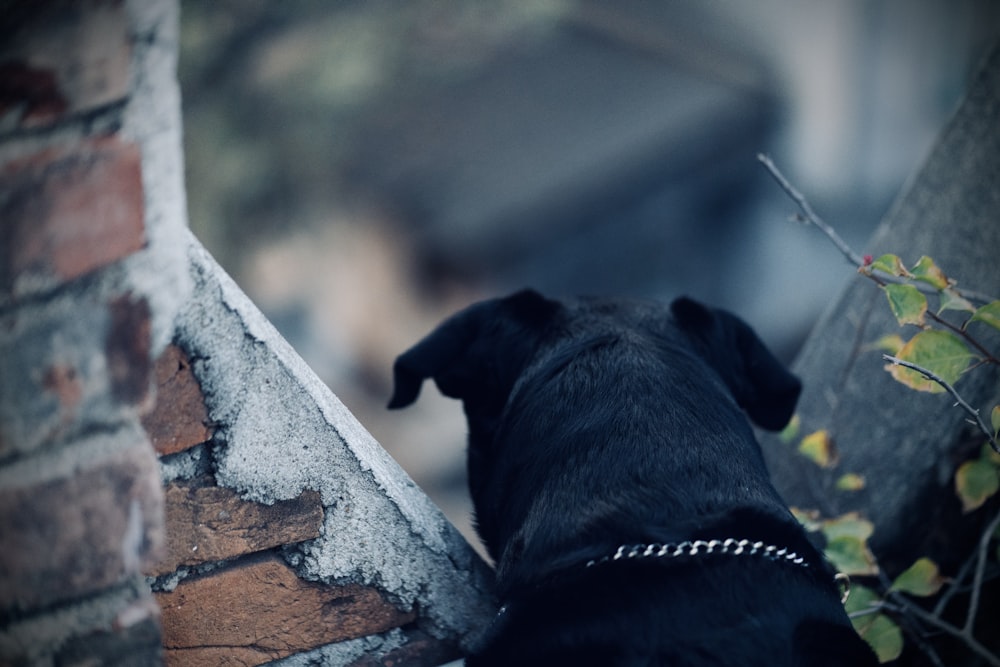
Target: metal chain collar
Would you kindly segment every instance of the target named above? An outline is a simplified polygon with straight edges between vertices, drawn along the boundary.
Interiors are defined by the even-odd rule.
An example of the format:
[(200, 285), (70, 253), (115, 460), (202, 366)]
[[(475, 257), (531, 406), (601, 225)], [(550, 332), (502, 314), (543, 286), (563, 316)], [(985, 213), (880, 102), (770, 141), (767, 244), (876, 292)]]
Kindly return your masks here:
[[(588, 568), (611, 562), (626, 560), (695, 557), (700, 555), (759, 556), (777, 562), (783, 562), (809, 569), (809, 563), (802, 557), (786, 548), (743, 539), (728, 538), (724, 540), (702, 540), (684, 541), (680, 543), (620, 545), (614, 554), (588, 561), (584, 566)], [(850, 593), (850, 579), (845, 573), (836, 573), (834, 580), (841, 592), (841, 602), (845, 604)]]
[(729, 538), (724, 540), (705, 540), (684, 541), (680, 543), (620, 545), (615, 553), (601, 558), (588, 561), (586, 567), (591, 567), (624, 559), (669, 558), (690, 557), (713, 554), (735, 556), (759, 556), (776, 561), (783, 561), (806, 568), (810, 566), (804, 558), (785, 548), (744, 539)]

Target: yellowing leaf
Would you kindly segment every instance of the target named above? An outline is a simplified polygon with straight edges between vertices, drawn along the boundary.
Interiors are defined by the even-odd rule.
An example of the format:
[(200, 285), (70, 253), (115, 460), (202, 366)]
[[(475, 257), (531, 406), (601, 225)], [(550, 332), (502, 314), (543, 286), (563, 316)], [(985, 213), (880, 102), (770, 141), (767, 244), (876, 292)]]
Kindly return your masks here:
[(905, 342), (899, 334), (889, 334), (883, 336), (866, 348), (869, 349), (880, 350), (894, 356), (903, 348)]
[(890, 589), (910, 594), (916, 596), (925, 597), (934, 595), (938, 592), (945, 582), (936, 563), (928, 558), (920, 558), (913, 565), (898, 576), (893, 582)]
[(855, 473), (846, 473), (839, 478), (836, 482), (835, 485), (838, 490), (849, 491), (857, 491), (862, 489), (865, 487), (866, 481), (864, 477)]
[(907, 276), (908, 272), (899, 257), (893, 254), (885, 254), (875, 259), (868, 267), (871, 270), (878, 270), (894, 276)]
[(971, 317), (970, 321), (980, 321), (996, 329), (1000, 329), (1000, 300), (997, 300), (978, 308)]
[(1000, 405), (995, 405), (991, 411), (991, 425), (993, 430), (994, 438), (996, 438), (1000, 432)]
[(834, 466), (838, 460), (838, 456), (833, 442), (826, 430), (818, 430), (806, 436), (801, 440), (798, 451), (818, 465), (824, 468), (828, 468)]
[[(930, 371), (948, 383), (953, 384), (969, 366), (972, 356), (966, 344), (959, 338), (950, 332), (937, 330), (920, 331), (894, 355), (900, 359), (917, 365)], [(938, 383), (924, 377), (918, 372), (890, 362), (886, 368), (896, 380), (915, 390), (936, 393), (946, 391)]]
[(975, 312), (976, 308), (970, 301), (959, 295), (957, 291), (950, 287), (939, 291), (940, 298), (938, 312), (939, 314), (946, 310), (957, 310), (971, 312)]
[(927, 299), (916, 287), (906, 284), (887, 284), (884, 288), (891, 309), (898, 322), (901, 326), (907, 324), (914, 324), (920, 326), (924, 325), (924, 315), (927, 310)]
[(779, 434), (779, 438), (782, 443), (789, 444), (795, 440), (799, 433), (801, 425), (801, 419), (797, 413), (793, 414), (789, 422)]
[(963, 508), (963, 512), (970, 512), (980, 507), (1000, 489), (1000, 479), (998, 479), (997, 468), (988, 460), (982, 458), (963, 463), (956, 472), (955, 479), (955, 487)]
[(910, 269), (910, 273), (913, 278), (931, 285), (938, 290), (942, 290), (948, 287), (950, 283), (947, 277), (929, 256), (922, 256), (914, 266)]

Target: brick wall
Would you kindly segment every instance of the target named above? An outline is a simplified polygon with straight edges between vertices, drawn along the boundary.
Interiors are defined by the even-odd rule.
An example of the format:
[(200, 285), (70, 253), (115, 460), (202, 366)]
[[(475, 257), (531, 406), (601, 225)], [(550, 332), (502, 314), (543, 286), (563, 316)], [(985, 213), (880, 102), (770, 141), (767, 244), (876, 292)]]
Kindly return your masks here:
[(277, 659), (288, 665), (432, 665), (454, 658), (491, 614), (488, 570), (446, 520), (317, 378), (185, 229), (178, 93), (174, 76), (177, 41), (177, 2), (162, 0), (49, 0), (6, 4), (0, 27), (0, 664), (74, 665), (99, 664), (254, 665)]
[(165, 550), (163, 498), (157, 462), (139, 417), (153, 402), (153, 361), (171, 335), (172, 323), (190, 285), (176, 242), (184, 227), (177, 90), (171, 76), (176, 49), (176, 7), (157, 2), (16, 2), (5, 4), (0, 24), (0, 577), (0, 662), (18, 664), (111, 664), (126, 658), (136, 664), (157, 664), (160, 658), (157, 609), (141, 571), (157, 562)]

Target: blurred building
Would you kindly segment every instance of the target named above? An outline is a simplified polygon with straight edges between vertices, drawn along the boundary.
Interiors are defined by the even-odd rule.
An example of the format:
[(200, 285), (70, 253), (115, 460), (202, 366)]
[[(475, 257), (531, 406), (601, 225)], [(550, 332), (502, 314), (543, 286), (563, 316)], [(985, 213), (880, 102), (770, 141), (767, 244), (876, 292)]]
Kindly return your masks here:
[(770, 153), (820, 212), (859, 250), (961, 96), (979, 57), (1000, 32), (1000, 6), (988, 0), (866, 0), (751, 3), (566, 0), (476, 2), (472, 0), (184, 3), (181, 69), (191, 221), (195, 231), (331, 387), (458, 523), (465, 516), (461, 407), (426, 391), (415, 409), (391, 416), (383, 410), (393, 358), (451, 311), (475, 299), (531, 285), (553, 294), (602, 293), (668, 299), (682, 292), (739, 311), (788, 359), (830, 297), (854, 271), (818, 233), (786, 222), (794, 208), (755, 161), (756, 152)]

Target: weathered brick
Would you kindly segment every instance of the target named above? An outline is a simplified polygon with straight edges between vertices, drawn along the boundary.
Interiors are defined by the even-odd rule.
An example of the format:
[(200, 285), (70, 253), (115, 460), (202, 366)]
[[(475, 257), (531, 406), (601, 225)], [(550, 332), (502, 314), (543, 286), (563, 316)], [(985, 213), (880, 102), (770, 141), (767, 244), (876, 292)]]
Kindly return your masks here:
[(145, 297), (137, 297), (129, 293), (112, 299), (108, 305), (110, 320), (104, 344), (111, 394), (114, 399), (126, 404), (141, 405), (147, 400), (151, 386), (153, 363), (151, 352), (151, 315), (148, 302)]
[(83, 3), (66, 0), (48, 0), (44, 2), (20, 2), (4, 9), (4, 39), (0, 44), (0, 117), (6, 116), (6, 125), (17, 127), (32, 127), (54, 122), (68, 115), (98, 107), (125, 98), (128, 89), (131, 52), (124, 3), (120, 0), (107, 0)]
[(80, 432), (90, 431), (131, 418), (150, 401), (152, 382), (150, 311), (145, 299), (127, 295), (92, 294), (64, 294), (58, 298), (0, 313), (0, 459), (31, 453)]
[(323, 519), (323, 509), (318, 492), (306, 492), (297, 498), (268, 505), (243, 500), (232, 490), (212, 486), (201, 487), (189, 482), (169, 483), (165, 490), (167, 557), (148, 572), (155, 576), (175, 571), (178, 566), (230, 559), (238, 556), (318, 537)]
[(0, 297), (19, 296), (77, 278), (140, 250), (145, 244), (141, 159), (139, 147), (113, 136), (82, 141), (71, 149), (50, 149), (7, 164), (0, 172), (0, 189), (6, 196), (0, 200)]
[(97, 632), (75, 638), (64, 645), (54, 657), (54, 667), (90, 667), (98, 665), (105, 667), (156, 667), (162, 664), (162, 651), (159, 624), (153, 619), (147, 619), (132, 626)]
[(99, 436), (73, 445), (74, 449), (13, 464), (0, 474), (0, 563), (0, 609), (28, 610), (101, 590), (154, 564), (163, 554), (162, 493), (156, 459), (140, 428), (135, 428), (113, 436)]
[(327, 644), (382, 632), (413, 622), (416, 612), (402, 612), (386, 601), (376, 589), (355, 585), (333, 586), (303, 581), (283, 562), (275, 556), (269, 555), (197, 578), (182, 581), (173, 592), (155, 594), (161, 608), (166, 665), (218, 665), (222, 656), (238, 656), (241, 665), (255, 665)]
[(208, 425), (209, 419), (200, 385), (193, 372), (188, 357), (178, 345), (169, 345), (155, 362), (156, 398), (154, 409), (144, 416), (142, 422), (157, 452), (162, 455), (174, 454), (206, 441), (211, 437), (212, 433)]
[(143, 576), (135, 575), (108, 589), (31, 613), (6, 616), (0, 626), (0, 665), (45, 665), (51, 667), (54, 663), (73, 664), (113, 664), (113, 654), (106, 653), (103, 660), (86, 658), (103, 648), (112, 649), (106, 645), (118, 639), (138, 649), (153, 640), (153, 630), (157, 637), (155, 644), (159, 647), (159, 610)]

